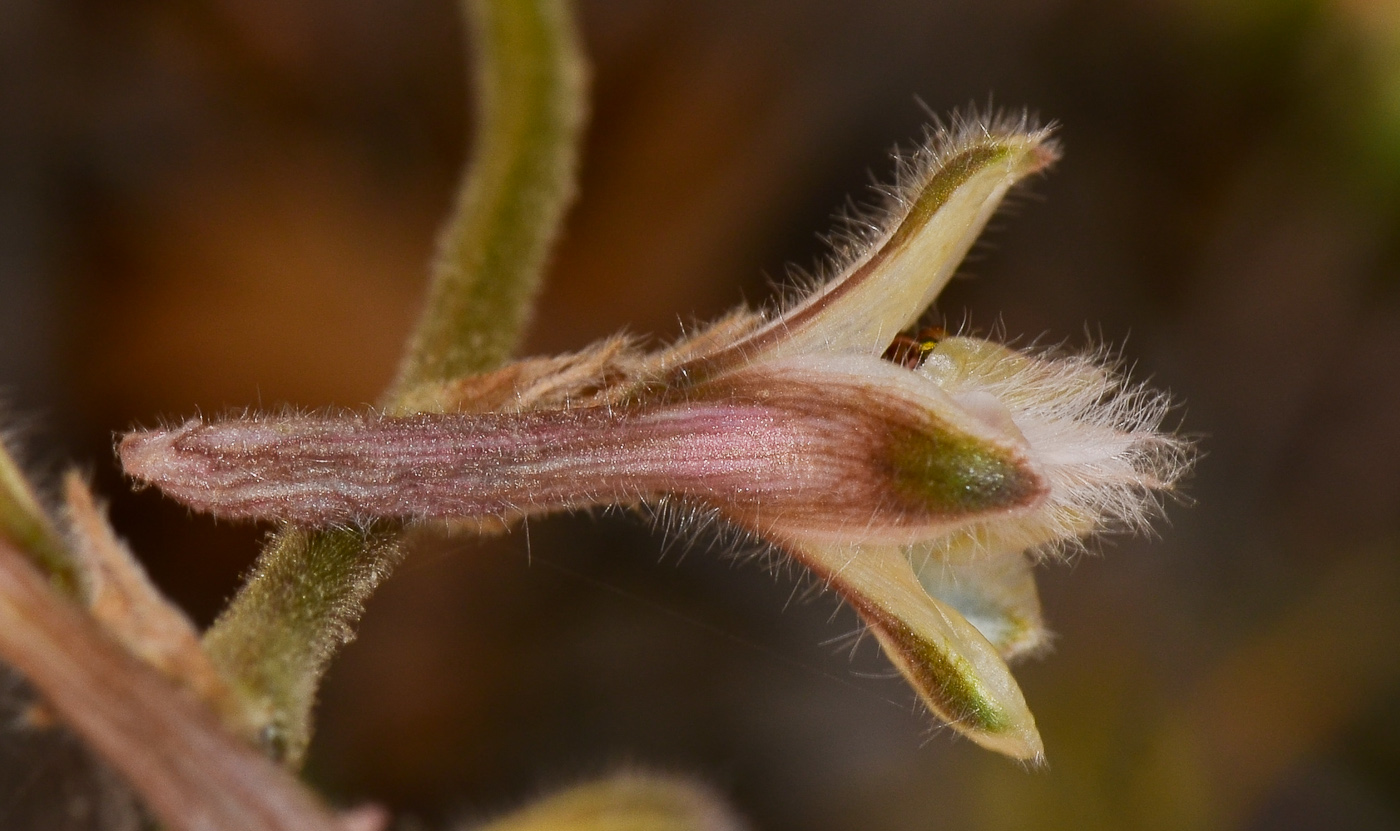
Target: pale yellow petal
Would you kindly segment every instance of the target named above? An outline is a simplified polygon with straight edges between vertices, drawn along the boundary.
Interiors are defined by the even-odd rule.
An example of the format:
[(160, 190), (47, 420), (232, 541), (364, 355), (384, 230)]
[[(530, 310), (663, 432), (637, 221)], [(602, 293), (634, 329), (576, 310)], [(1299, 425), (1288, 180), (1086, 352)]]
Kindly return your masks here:
[(944, 147), (912, 162), (918, 169), (897, 196), (901, 210), (894, 211), (885, 234), (830, 282), (738, 344), (734, 349), (748, 360), (824, 352), (852, 352), (881, 353), (897, 335), (920, 318), (947, 283), (1012, 186), (1050, 163), (1056, 155), (1045, 132), (980, 132), (944, 139)]
[(985, 540), (976, 531), (951, 535), (948, 539), (911, 546), (905, 552), (926, 592), (956, 610), (994, 645), (1003, 658), (1010, 660), (1033, 651), (1045, 643), (1046, 635), (1030, 556), (1020, 548)]
[(856, 608), (891, 660), (936, 716), (980, 746), (1020, 759), (1041, 761), (1044, 747), (1020, 689), (994, 645), (954, 609), (930, 596), (922, 587), (902, 549), (894, 546), (829, 546), (808, 545), (794, 552)]

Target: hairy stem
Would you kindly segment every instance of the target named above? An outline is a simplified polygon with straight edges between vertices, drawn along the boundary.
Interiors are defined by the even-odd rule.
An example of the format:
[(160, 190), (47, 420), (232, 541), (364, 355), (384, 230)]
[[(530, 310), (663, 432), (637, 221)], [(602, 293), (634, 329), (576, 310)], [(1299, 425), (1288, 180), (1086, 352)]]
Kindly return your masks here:
[[(585, 65), (567, 0), (468, 0), (464, 5), (476, 40), (477, 142), (454, 213), (443, 232), (427, 305), (386, 405), (392, 411), (414, 385), (492, 369), (503, 363), (517, 344), (565, 210), (575, 191), (575, 171), (584, 116)], [(227, 678), (256, 705), (271, 709), (267, 749), (292, 765), (299, 764), (311, 735), (311, 712), (321, 676), (335, 652), (351, 638), (365, 601), (401, 557), (397, 525), (385, 522), (362, 532), (350, 530), (311, 532), (284, 529), (264, 549), (254, 573), (204, 638), (211, 656)]]
[(441, 238), (425, 312), (409, 345), (391, 402), (418, 383), (449, 380), (494, 369), (512, 357), (530, 313), (550, 250), (575, 193), (579, 144), (585, 117), (586, 67), (567, 4), (561, 0), (469, 0), (468, 5), (477, 34), (477, 142), (470, 169)]
[(295, 767), (300, 764), (311, 736), (311, 714), (320, 680), (336, 652), (354, 637), (354, 629), (368, 597), (402, 558), (396, 525), (380, 522), (368, 530), (336, 529), (314, 532), (286, 528), (266, 545), (251, 576), (203, 639), (210, 658), (255, 712), (261, 712), (266, 726), (261, 737), (265, 751)]

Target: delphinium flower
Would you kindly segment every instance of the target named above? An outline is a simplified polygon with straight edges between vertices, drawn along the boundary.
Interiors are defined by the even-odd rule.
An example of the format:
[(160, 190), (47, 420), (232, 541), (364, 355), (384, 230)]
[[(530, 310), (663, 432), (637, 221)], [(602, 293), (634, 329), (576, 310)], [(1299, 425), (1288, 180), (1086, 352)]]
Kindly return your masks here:
[(554, 510), (675, 500), (712, 512), (799, 560), (853, 606), (895, 665), (937, 717), (977, 743), (1017, 758), (1039, 760), (1044, 752), (1033, 718), (1005, 662), (1043, 644), (1044, 634), (1031, 568), (1038, 557), (1064, 549), (1103, 529), (1142, 527), (1186, 464), (1186, 445), (1159, 428), (1168, 406), (1166, 397), (1127, 382), (1110, 362), (1092, 356), (1014, 350), (979, 338), (914, 329), (1009, 190), (1057, 157), (1049, 133), (1021, 121), (968, 119), (931, 132), (924, 147), (898, 161), (898, 176), (875, 215), (849, 222), (826, 280), (795, 301), (770, 312), (741, 311), (652, 355), (619, 337), (573, 355), (520, 361), (494, 373), (408, 390), (395, 411), (332, 416), (250, 416), (129, 434), (119, 444), (126, 472), (196, 509), (229, 518), (268, 518), (311, 527), (365, 523), (379, 518), (511, 521)]

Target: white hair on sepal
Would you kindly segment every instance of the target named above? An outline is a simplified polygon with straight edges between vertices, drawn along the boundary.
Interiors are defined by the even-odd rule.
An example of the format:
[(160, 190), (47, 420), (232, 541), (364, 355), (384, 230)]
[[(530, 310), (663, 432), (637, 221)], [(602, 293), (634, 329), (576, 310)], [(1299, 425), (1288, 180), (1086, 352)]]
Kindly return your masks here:
[[(777, 288), (778, 300), (762, 309), (764, 318), (774, 319), (842, 276), (881, 246), (902, 223), (933, 175), (951, 158), (991, 137), (1026, 137), (1052, 158), (1058, 155), (1058, 146), (1051, 137), (1055, 124), (1040, 126), (1027, 110), (1014, 113), (974, 107), (954, 113), (946, 120), (932, 113), (932, 124), (925, 125), (923, 139), (910, 149), (896, 145), (889, 152), (894, 169), (888, 179), (871, 172), (869, 190), (874, 198), (858, 201), (850, 197), (833, 213), (831, 230), (818, 236), (829, 250), (812, 269), (790, 265), (786, 267), (786, 280)], [(1011, 194), (1021, 193), (1025, 188), (1015, 188)], [(1007, 206), (1004, 200), (998, 212)]]
[[(789, 581), (793, 587), (783, 608), (795, 603), (808, 603), (833, 591), (830, 581), (813, 573), (788, 549), (765, 538), (746, 526), (733, 521), (719, 510), (691, 500), (669, 497), (661, 500), (651, 500), (639, 506), (652, 523), (653, 530), (664, 529), (667, 548), (682, 551), (681, 558), (697, 548), (705, 555), (716, 555), (736, 566), (745, 567), (753, 565), (776, 581)], [(839, 605), (833, 611), (834, 616), (845, 605)]]
[[(844, 653), (848, 661), (854, 663), (858, 656), (860, 646), (867, 641), (870, 631), (870, 627), (857, 617), (857, 624), (848, 629), (819, 642), (818, 646), (831, 649), (838, 655)], [(898, 671), (893, 667), (889, 665), (886, 677), (898, 677)], [(846, 604), (842, 603), (836, 608), (849, 608)], [(860, 677), (864, 673), (853, 673)]]
[(663, 540), (658, 559), (664, 559), (669, 552), (674, 550), (679, 552), (678, 561), (684, 559), (692, 550), (703, 549), (707, 551), (724, 546), (719, 536), (728, 530), (728, 525), (716, 510), (691, 501), (670, 497), (642, 501), (637, 507), (638, 512), (649, 519), (649, 524), (653, 533), (662, 533)]
[(789, 557), (776, 551), (775, 547), (753, 531), (727, 518), (720, 510), (697, 501), (675, 497), (664, 497), (643, 502), (637, 506), (639, 513), (649, 519), (652, 530), (663, 534), (663, 556), (670, 550), (679, 551), (681, 560), (692, 551), (699, 550), (708, 556), (718, 552), (720, 557), (737, 564), (757, 562), (764, 571), (777, 571)]
[[(894, 144), (888, 154), (893, 163), (892, 181), (870, 172), (868, 189), (874, 198), (858, 201), (848, 196), (832, 215), (832, 229), (818, 236), (828, 250), (812, 268), (790, 263), (784, 266), (784, 280), (773, 287), (778, 299), (764, 305), (759, 314), (771, 321), (841, 277), (895, 232), (932, 176), (950, 158), (988, 137), (1026, 136), (1052, 157), (1058, 155), (1058, 146), (1050, 136), (1056, 126), (1038, 126), (1028, 113), (983, 112), (971, 107), (964, 113), (955, 112), (948, 121), (932, 115), (932, 124), (924, 126), (924, 139), (909, 149)], [(1020, 187), (1011, 191), (1012, 197), (1026, 190)], [(1008, 206), (1003, 199), (998, 214)]]
[(979, 338), (960, 336), (940, 341), (918, 370), (955, 399), (984, 409), (999, 405), (1019, 433), (1049, 484), (1046, 501), (1028, 515), (978, 522), (958, 534), (981, 549), (1012, 548), (1034, 551), (1039, 557), (1080, 549), (1085, 538), (1104, 531), (1145, 531), (1151, 519), (1160, 514), (1162, 497), (1190, 467), (1190, 442), (1162, 428), (1172, 405), (1168, 395), (1130, 380), (1117, 352), (1101, 345), (1076, 354), (1056, 348), (1013, 349)]

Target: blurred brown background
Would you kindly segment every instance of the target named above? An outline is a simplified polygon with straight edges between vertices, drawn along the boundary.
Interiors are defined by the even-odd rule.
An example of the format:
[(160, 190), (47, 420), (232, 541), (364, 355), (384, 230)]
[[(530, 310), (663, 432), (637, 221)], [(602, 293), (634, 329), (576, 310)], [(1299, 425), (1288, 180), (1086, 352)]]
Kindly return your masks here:
[[(886, 149), (917, 137), (926, 114), (986, 101), (1058, 121), (1067, 157), (1009, 213), (938, 306), (946, 320), (1073, 344), (1124, 341), (1137, 376), (1172, 390), (1206, 454), (1157, 540), (1115, 539), (1097, 556), (1043, 570), (1045, 613), (1059, 635), (1054, 653), (1017, 669), (1048, 746), (1049, 769), (1030, 772), (935, 730), (867, 642), (851, 659), (842, 644), (856, 621), (829, 596), (802, 601), (802, 580), (734, 559), (725, 541), (680, 539), (630, 514), (561, 518), (485, 544), (466, 540), (417, 552), (380, 594), (327, 684), (308, 776), (340, 801), (379, 800), (427, 823), (490, 813), (552, 786), (626, 765), (695, 774), (720, 790), (761, 829), (1375, 829), (1400, 827), (1400, 60), (1400, 4), (1386, 0), (763, 0), (589, 0), (578, 8), (596, 75), (582, 185), (528, 351), (572, 349), (619, 328), (665, 338), (740, 301), (768, 298), (788, 263), (811, 265), (834, 208), (889, 172)], [(0, 393), (31, 468), (49, 479), (69, 463), (90, 471), (158, 582), (204, 624), (233, 590), (267, 529), (213, 524), (151, 494), (126, 494), (109, 450), (113, 431), (203, 410), (365, 404), (387, 383), (418, 304), (436, 225), (448, 206), (470, 131), (458, 14), (450, 0), (6, 0), (0, 7)], [(0, 727), (0, 828), (51, 827), (74, 748)]]

